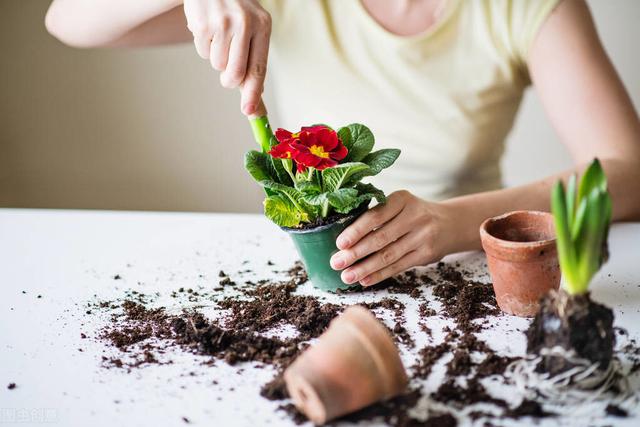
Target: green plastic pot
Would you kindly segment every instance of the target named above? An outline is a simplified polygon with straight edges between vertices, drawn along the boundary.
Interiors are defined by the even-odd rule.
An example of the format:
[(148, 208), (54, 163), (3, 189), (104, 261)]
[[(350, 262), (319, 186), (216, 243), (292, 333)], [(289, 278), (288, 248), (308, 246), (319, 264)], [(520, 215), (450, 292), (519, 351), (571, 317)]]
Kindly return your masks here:
[(346, 289), (352, 286), (343, 283), (340, 276), (341, 271), (332, 269), (330, 261), (331, 256), (337, 252), (336, 240), (338, 236), (345, 228), (356, 220), (360, 215), (366, 211), (367, 206), (358, 209), (348, 216), (341, 218), (335, 222), (309, 229), (296, 229), (283, 227), (282, 229), (290, 235), (304, 265), (309, 278), (315, 287), (325, 291), (335, 292), (340, 289)]

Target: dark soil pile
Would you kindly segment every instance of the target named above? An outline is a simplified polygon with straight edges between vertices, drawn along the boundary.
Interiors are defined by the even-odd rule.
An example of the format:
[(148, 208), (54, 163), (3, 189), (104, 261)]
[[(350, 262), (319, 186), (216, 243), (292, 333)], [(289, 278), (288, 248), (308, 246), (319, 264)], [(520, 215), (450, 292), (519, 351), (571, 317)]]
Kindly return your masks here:
[[(536, 315), (527, 332), (527, 352), (537, 354), (543, 349), (548, 349), (558, 346), (569, 352), (573, 351), (577, 357), (599, 364), (600, 369), (607, 369), (613, 357), (613, 350), (616, 340), (613, 325), (614, 317), (611, 309), (590, 299), (590, 294), (571, 296), (562, 291), (549, 293), (543, 298), (540, 309)], [(564, 371), (573, 367), (570, 361), (563, 357), (545, 356), (539, 367), (540, 371), (549, 373), (553, 375)]]

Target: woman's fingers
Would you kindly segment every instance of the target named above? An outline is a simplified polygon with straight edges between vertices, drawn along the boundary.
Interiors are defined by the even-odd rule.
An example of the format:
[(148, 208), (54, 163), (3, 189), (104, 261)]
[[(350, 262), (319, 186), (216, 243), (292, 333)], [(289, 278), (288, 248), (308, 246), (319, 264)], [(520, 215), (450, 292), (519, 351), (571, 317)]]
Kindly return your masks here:
[(370, 254), (383, 249), (409, 232), (411, 228), (411, 218), (408, 218), (401, 212), (384, 225), (369, 233), (354, 245), (347, 249), (342, 250), (331, 257), (330, 264), (334, 269), (339, 270), (347, 268), (354, 263)]
[(220, 75), (220, 81), (222, 86), (226, 88), (233, 88), (237, 87), (241, 84), (245, 77), (252, 33), (251, 35), (248, 28), (244, 27), (246, 24), (242, 23), (238, 25), (245, 28), (237, 28), (232, 37), (228, 53), (228, 61), (224, 70)]
[(228, 88), (241, 87), (242, 96), (241, 105), (242, 111), (247, 115), (257, 114), (262, 110), (260, 100), (263, 90), (267, 66), (268, 49), (271, 30), (271, 17), (260, 5), (257, 0), (228, 1), (224, 0), (184, 0), (184, 10), (189, 30), (193, 33), (196, 50), (201, 57), (210, 61), (212, 67), (221, 72), (220, 81), (222, 86)]
[(216, 31), (213, 36), (210, 46), (210, 62), (213, 69), (220, 71), (224, 71), (228, 63), (229, 51), (232, 35), (231, 33), (222, 31)]
[(210, 49), (212, 40), (206, 33), (201, 35), (194, 35), (194, 44), (197, 52), (200, 57), (204, 59), (210, 59), (211, 55)]
[(404, 207), (408, 192), (404, 191), (398, 191), (391, 194), (388, 199), (386, 204), (377, 206), (366, 212), (357, 220), (343, 231), (337, 238), (336, 243), (338, 249), (344, 250), (353, 246), (372, 231), (380, 227), (388, 221), (398, 215)]
[(395, 262), (361, 279), (359, 283), (363, 286), (371, 286), (397, 274), (401, 273), (414, 266), (424, 264), (423, 257), (418, 250), (415, 250), (405, 255)]
[(421, 237), (418, 233), (407, 233), (396, 241), (386, 246), (374, 254), (353, 266), (344, 270), (341, 275), (343, 282), (347, 284), (351, 284), (363, 280), (373, 273), (386, 267), (392, 265), (409, 253), (413, 251), (419, 246)]
[(266, 75), (270, 33), (270, 16), (266, 14), (266, 21), (264, 29), (257, 32), (251, 40), (250, 47), (247, 70), (241, 91), (241, 107), (244, 114), (249, 115), (257, 113), (261, 104), (260, 101), (264, 88), (264, 82)]
[(187, 0), (184, 3), (184, 11), (187, 22), (188, 29), (192, 32), (194, 39), (194, 44), (198, 55), (204, 59), (208, 59), (210, 56), (210, 47), (212, 35), (206, 7), (201, 1)]

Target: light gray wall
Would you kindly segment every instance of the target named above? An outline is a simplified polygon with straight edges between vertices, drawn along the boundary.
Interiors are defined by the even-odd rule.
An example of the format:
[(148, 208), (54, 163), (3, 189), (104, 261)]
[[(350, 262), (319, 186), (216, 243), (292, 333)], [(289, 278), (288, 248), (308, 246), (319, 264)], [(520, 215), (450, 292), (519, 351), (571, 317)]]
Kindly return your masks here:
[[(261, 192), (242, 169), (242, 154), (253, 145), (246, 121), (239, 112), (237, 93), (219, 88), (216, 74), (196, 56), (191, 46), (116, 51), (104, 50), (79, 51), (63, 46), (48, 36), (42, 24), (48, 0), (0, 0), (0, 172), (0, 206), (217, 211), (260, 211)], [(549, 125), (533, 92), (529, 92), (526, 98), (515, 129), (510, 137), (504, 165), (506, 183), (511, 185), (525, 182), (565, 168), (571, 163)], [(602, 38), (638, 108), (640, 104), (640, 60), (636, 43), (640, 38), (640, 0), (592, 0), (591, 4)]]

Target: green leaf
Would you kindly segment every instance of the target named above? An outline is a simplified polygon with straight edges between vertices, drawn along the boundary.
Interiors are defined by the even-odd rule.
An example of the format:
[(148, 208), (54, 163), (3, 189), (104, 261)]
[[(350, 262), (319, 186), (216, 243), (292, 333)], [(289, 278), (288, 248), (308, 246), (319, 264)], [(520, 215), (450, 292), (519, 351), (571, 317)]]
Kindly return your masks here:
[(358, 191), (353, 188), (342, 188), (330, 193), (327, 193), (327, 197), (329, 204), (339, 212), (345, 211), (344, 210), (353, 204), (358, 195)]
[(584, 173), (581, 179), (578, 194), (578, 199), (579, 201), (588, 197), (594, 188), (600, 188), (602, 192), (607, 192), (607, 180), (598, 158), (596, 158), (589, 166)]
[(353, 174), (364, 171), (369, 169), (369, 166), (363, 163), (356, 162), (346, 163), (322, 170), (322, 178), (325, 192), (332, 192), (341, 188), (349, 179)]
[(264, 201), (264, 212), (267, 217), (276, 224), (282, 227), (295, 227), (305, 220), (304, 214), (298, 210), (290, 200), (282, 195), (277, 194), (266, 198)]
[(371, 151), (374, 145), (375, 140), (373, 134), (368, 127), (361, 124), (351, 124), (347, 126), (351, 135), (350, 144), (346, 147), (349, 151), (344, 161), (347, 162), (359, 162), (367, 156)]
[(577, 277), (575, 275), (577, 262), (573, 243), (571, 238), (570, 225), (567, 213), (565, 192), (562, 182), (558, 181), (554, 186), (552, 190), (551, 203), (551, 209), (553, 214), (556, 234), (556, 238), (559, 262), (565, 279), (563, 282), (569, 293), (574, 295), (580, 285), (577, 281)]
[(345, 147), (350, 151), (350, 149), (352, 145), (352, 141), (351, 132), (348, 127), (341, 127), (337, 132), (338, 137)]
[(296, 182), (295, 187), (305, 195), (313, 195), (317, 194), (321, 192), (321, 188), (320, 187), (317, 183), (310, 181), (303, 181), (305, 180)]
[(271, 155), (253, 150), (250, 151), (245, 154), (245, 168), (254, 179), (259, 182), (265, 180), (273, 180), (274, 178), (272, 174), (274, 172), (270, 160)]
[(302, 192), (293, 187), (287, 186), (276, 182), (272, 180), (264, 180), (259, 183), (264, 187), (276, 191), (289, 198), (291, 202), (302, 210), (303, 210), (303, 206), (299, 206), (303, 198)]
[(572, 174), (569, 179), (567, 187), (566, 196), (567, 215), (570, 221), (574, 220), (576, 212), (576, 175)]
[(350, 178), (348, 185), (352, 185), (362, 180), (364, 177), (376, 175), (384, 169), (390, 167), (400, 155), (400, 149), (381, 149), (367, 155), (362, 161), (370, 167), (369, 169), (355, 174)]
[(269, 155), (270, 161), (271, 159), (271, 164), (277, 178), (277, 182), (284, 185), (289, 186), (293, 186), (293, 181), (291, 178), (284, 165), (284, 162), (291, 162), (291, 160), (285, 159), (278, 159), (273, 157)]
[(368, 183), (358, 183), (355, 187), (360, 195), (370, 195), (370, 198), (375, 198), (378, 203), (382, 204), (386, 203), (386, 197), (383, 191), (379, 189), (372, 184)]
[(585, 221), (585, 225), (578, 241), (579, 245), (576, 245), (576, 250), (579, 255), (577, 270), (580, 278), (580, 287), (576, 290), (579, 294), (586, 292), (590, 281), (600, 267), (602, 259), (602, 245), (605, 232), (606, 202), (606, 193), (602, 192), (599, 187), (595, 187), (589, 195), (586, 200), (589, 206)]
[(382, 149), (370, 153), (361, 161), (366, 164), (370, 167), (370, 175), (372, 176), (377, 174), (384, 169), (390, 167), (396, 160), (399, 156), (401, 152), (399, 149)]

